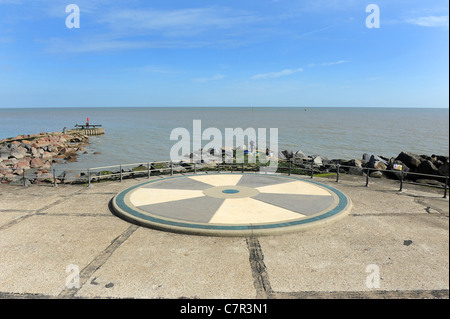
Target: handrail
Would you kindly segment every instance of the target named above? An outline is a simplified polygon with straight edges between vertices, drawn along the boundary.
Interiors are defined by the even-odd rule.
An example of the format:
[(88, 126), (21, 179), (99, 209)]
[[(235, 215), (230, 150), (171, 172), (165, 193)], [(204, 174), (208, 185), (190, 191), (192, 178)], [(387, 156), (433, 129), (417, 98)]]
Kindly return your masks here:
[[(336, 168), (331, 168), (326, 172), (318, 170), (319, 165), (314, 164), (314, 162), (309, 162), (300, 166), (291, 160), (280, 161), (281, 163), (288, 164), (288, 166), (277, 166), (277, 172), (287, 171), (287, 175), (296, 174), (292, 170), (298, 170), (309, 173), (310, 178), (314, 178), (315, 172), (325, 173), (336, 173), (336, 182), (338, 183), (340, 179), (341, 169), (360, 168), (363, 177), (365, 173), (365, 186), (368, 187), (370, 178), (370, 171), (377, 171), (395, 174), (399, 174), (400, 187), (399, 191), (402, 191), (403, 183), (425, 186), (444, 189), (444, 198), (447, 198), (447, 193), (449, 176), (420, 173), (408, 171), (387, 169), (380, 169), (338, 164), (333, 164)], [(149, 179), (154, 171), (163, 174), (169, 171), (172, 176), (174, 171), (179, 169), (173, 165), (179, 166), (183, 164), (184, 168), (189, 167), (196, 175), (198, 168), (196, 162), (172, 161), (151, 161), (147, 162), (111, 165), (84, 169), (77, 169), (76, 172), (86, 172), (87, 183), (90, 187), (92, 181), (119, 176), (121, 182), (124, 176), (146, 174)], [(213, 163), (213, 165), (206, 168), (206, 170), (216, 171), (220, 173), (222, 168), (233, 173), (233, 168), (238, 168), (235, 170), (240, 172), (260, 170), (261, 172), (261, 167), (268, 167), (267, 165), (256, 163), (230, 163), (223, 162), (219, 163)], [(414, 176), (423, 176), (441, 180), (445, 180), (445, 186), (419, 183), (405, 180), (406, 176)], [(57, 184), (56, 168), (52, 168), (53, 178), (53, 184), (56, 188)], [(123, 167), (131, 167), (145, 167), (143, 169), (128, 171), (124, 171)], [(26, 179), (24, 170), (22, 177), (23, 186), (27, 186)], [(154, 164), (165, 164), (165, 167), (159, 168), (153, 168)], [(118, 168), (118, 172), (109, 171), (105, 174), (105, 169)], [(70, 169), (63, 172), (71, 171)]]

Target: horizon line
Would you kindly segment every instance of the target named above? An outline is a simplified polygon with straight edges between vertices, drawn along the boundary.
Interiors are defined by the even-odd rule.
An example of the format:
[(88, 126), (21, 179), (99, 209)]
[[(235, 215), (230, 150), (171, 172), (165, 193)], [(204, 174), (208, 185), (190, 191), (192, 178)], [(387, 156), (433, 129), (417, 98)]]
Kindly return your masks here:
[(268, 105), (264, 106), (259, 105), (257, 106), (246, 105), (238, 106), (216, 106), (208, 106), (204, 105), (194, 106), (180, 106), (170, 105), (168, 106), (58, 106), (36, 107), (30, 106), (8, 107), (4, 107), (0, 106), (0, 109), (65, 109), (74, 109), (81, 108), (79, 109), (96, 108), (307, 108), (358, 108), (378, 108), (391, 109), (395, 108), (408, 109), (449, 109), (449, 106), (382, 106), (301, 106), (282, 106), (284, 105), (272, 106)]

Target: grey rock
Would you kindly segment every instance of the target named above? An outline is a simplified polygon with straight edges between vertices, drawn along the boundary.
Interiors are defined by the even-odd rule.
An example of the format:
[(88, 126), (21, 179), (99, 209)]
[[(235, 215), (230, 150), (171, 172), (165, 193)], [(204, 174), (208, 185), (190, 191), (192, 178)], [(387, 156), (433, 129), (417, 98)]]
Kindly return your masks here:
[(10, 153), (5, 151), (0, 151), (0, 161), (3, 160), (5, 160), (9, 158)]
[(379, 178), (383, 177), (383, 173), (379, 171), (372, 171), (369, 175), (370, 177), (375, 178)]
[(313, 156), (313, 162), (314, 164), (319, 166), (323, 165), (322, 158), (319, 156)]
[(295, 159), (307, 159), (308, 157), (308, 156), (304, 154), (301, 150), (300, 150), (296, 151), (296, 152), (292, 154), (292, 157)]
[(375, 163), (373, 168), (380, 170), (386, 170), (387, 168), (387, 164), (386, 164), (383, 162), (379, 161)]
[(396, 160), (400, 161), (405, 164), (409, 168), (414, 170), (414, 171), (418, 168), (421, 163), (423, 159), (419, 155), (408, 152), (402, 152), (397, 156)]
[(354, 159), (350, 160), (344, 161), (340, 164), (342, 165), (347, 166), (353, 166), (357, 167), (362, 168), (362, 161), (358, 159)]
[(293, 153), (292, 151), (285, 150), (281, 151), (281, 152), (286, 160), (288, 160), (292, 158), (293, 158)]
[(377, 163), (381, 163), (387, 166), (388, 163), (380, 157), (379, 156), (371, 155), (370, 159), (369, 157), (368, 166), (370, 168), (376, 168)]
[(449, 161), (448, 159), (439, 167), (438, 172), (439, 174), (443, 176), (449, 176)]
[(425, 160), (427, 161), (424, 161), (418, 166), (416, 171), (420, 173), (433, 175), (437, 175), (439, 174), (439, 170), (438, 169), (430, 160)]
[(374, 156), (372, 155), (373, 156), (369, 155), (368, 153), (364, 153), (362, 157), (362, 161), (369, 162), (371, 158), (372, 157)]
[(364, 170), (360, 167), (356, 167), (356, 166), (354, 167), (350, 167), (348, 171), (348, 174), (353, 175), (360, 175), (360, 176), (364, 175)]
[(24, 153), (18, 150), (13, 150), (12, 152), (11, 150), (10, 156), (16, 158), (16, 159), (20, 159), (24, 158), (26, 153)]

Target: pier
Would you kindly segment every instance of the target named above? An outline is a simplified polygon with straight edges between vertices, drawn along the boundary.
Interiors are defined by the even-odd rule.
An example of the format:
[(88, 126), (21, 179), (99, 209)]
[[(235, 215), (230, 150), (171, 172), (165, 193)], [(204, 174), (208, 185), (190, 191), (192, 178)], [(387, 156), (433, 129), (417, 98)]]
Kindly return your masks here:
[(84, 135), (91, 136), (101, 135), (105, 134), (104, 129), (104, 128), (100, 127), (103, 125), (88, 125), (90, 126), (84, 125), (75, 125), (75, 129), (64, 130), (65, 133), (70, 134), (75, 133), (79, 133)]

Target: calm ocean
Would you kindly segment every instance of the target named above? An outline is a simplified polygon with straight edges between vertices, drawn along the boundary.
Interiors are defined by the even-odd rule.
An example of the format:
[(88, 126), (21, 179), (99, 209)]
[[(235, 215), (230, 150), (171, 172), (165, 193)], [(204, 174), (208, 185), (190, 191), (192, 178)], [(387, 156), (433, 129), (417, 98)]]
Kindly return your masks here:
[[(61, 131), (64, 127), (71, 128), (76, 124), (84, 124), (87, 116), (92, 124), (101, 124), (105, 129), (105, 135), (91, 138), (89, 152), (98, 151), (98, 155), (88, 154), (79, 156), (78, 162), (64, 165), (68, 169), (76, 169), (121, 164), (145, 162), (157, 160), (169, 160), (170, 149), (177, 141), (170, 141), (170, 132), (177, 127), (184, 127), (192, 133), (193, 120), (201, 120), (202, 130), (212, 126), (220, 129), (224, 137), (225, 128), (266, 128), (269, 139), (269, 128), (278, 128), (278, 136), (279, 150), (301, 150), (308, 155), (321, 155), (330, 158), (361, 158), (363, 153), (381, 155), (389, 157), (398, 155), (402, 151), (408, 151), (419, 154), (428, 154), (449, 155), (449, 109), (361, 108), (250, 108), (189, 108), (59, 108), (37, 109), (0, 109), (0, 139), (25, 134)], [(203, 141), (201, 145), (206, 145), (209, 141)]]

